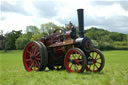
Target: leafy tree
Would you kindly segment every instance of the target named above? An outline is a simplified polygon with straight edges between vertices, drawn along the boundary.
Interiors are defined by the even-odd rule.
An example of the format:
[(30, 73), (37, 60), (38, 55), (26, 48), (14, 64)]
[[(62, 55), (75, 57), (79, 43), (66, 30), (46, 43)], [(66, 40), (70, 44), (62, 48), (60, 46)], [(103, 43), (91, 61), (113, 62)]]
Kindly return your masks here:
[(125, 34), (114, 32), (110, 32), (103, 29), (96, 28), (94, 27), (90, 27), (92, 28), (88, 29), (86, 33), (84, 34), (93, 40), (96, 40), (98, 43), (98, 48), (103, 49), (115, 49), (116, 46), (121, 45), (119, 46), (124, 45), (126, 45), (127, 39), (127, 35)]
[(3, 50), (5, 46), (5, 37), (3, 35), (3, 30), (1, 30), (0, 33), (0, 50)]
[(37, 34), (33, 34), (31, 40), (32, 41), (39, 40), (46, 34), (42, 33), (35, 33)]
[(55, 24), (51, 22), (45, 24), (41, 24), (41, 27), (40, 31), (46, 33), (47, 33), (47, 35), (51, 34), (55, 29), (60, 28), (60, 26), (58, 26)]
[(128, 35), (127, 33), (126, 37), (127, 47), (128, 45)]
[(39, 29), (35, 26), (29, 25), (31, 26), (27, 26), (26, 28), (26, 32), (29, 33), (30, 32), (34, 34), (39, 32)]
[(5, 37), (2, 35), (0, 35), (0, 50), (3, 50), (5, 46)]
[(24, 48), (27, 44), (28, 43), (30, 42), (32, 37), (34, 33), (30, 32), (26, 32), (28, 33), (23, 34), (18, 38), (17, 39), (15, 45), (17, 50), (18, 49), (24, 49)]
[[(84, 34), (94, 40), (97, 40), (97, 42), (101, 42), (101, 43), (106, 40), (110, 40), (108, 36), (106, 36), (110, 33), (109, 32), (103, 29), (99, 29), (94, 27), (90, 27), (92, 28), (88, 29), (86, 33)], [(105, 38), (104, 39), (104, 37), (105, 37)]]
[(5, 50), (11, 50), (16, 49), (15, 43), (16, 39), (22, 35), (21, 31), (22, 33), (21, 29), (20, 31), (17, 31), (13, 30), (13, 31), (5, 34), (6, 39), (5, 42)]
[(29, 43), (31, 38), (29, 34), (24, 34), (22, 35), (18, 38), (17, 39), (15, 45), (16, 45), (16, 49), (24, 49), (24, 48), (27, 44), (28, 43)]
[(109, 33), (109, 37), (114, 41), (122, 41), (126, 39), (126, 35), (121, 33), (114, 32), (110, 32), (112, 33)]

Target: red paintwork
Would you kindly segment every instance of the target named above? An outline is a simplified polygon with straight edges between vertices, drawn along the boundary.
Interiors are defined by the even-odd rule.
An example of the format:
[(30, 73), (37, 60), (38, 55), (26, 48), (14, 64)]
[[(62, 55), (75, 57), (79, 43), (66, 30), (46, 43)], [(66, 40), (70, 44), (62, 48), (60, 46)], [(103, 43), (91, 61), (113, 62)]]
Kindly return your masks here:
[[(65, 62), (65, 66), (68, 71), (68, 72), (80, 72), (82, 68), (83, 65), (83, 61), (79, 62), (82, 59), (80, 58), (82, 56), (80, 52), (78, 52), (77, 50), (71, 50), (66, 54), (66, 56), (65, 56), (65, 61), (64, 62)], [(75, 64), (72, 64), (69, 66), (70, 63), (73, 61), (75, 62)], [(80, 56), (75, 56), (74, 54), (79, 54)], [(73, 68), (74, 65), (74, 68)], [(71, 56), (72, 56), (72, 57)], [(79, 68), (78, 67), (79, 67)], [(75, 68), (75, 69), (74, 69)]]
[[(40, 54), (39, 47), (36, 45), (38, 44), (36, 44), (32, 42), (28, 44), (24, 51), (23, 57), (24, 56), (23, 58), (23, 62), (26, 70), (29, 72), (33, 70), (35, 71), (39, 69), (38, 68), (40, 63), (40, 57), (39, 59)], [(33, 55), (35, 59), (34, 60), (32, 59)]]
[(71, 31), (72, 30), (66, 31), (66, 32), (65, 36), (66, 34), (66, 39), (72, 38), (71, 37), (70, 35)]

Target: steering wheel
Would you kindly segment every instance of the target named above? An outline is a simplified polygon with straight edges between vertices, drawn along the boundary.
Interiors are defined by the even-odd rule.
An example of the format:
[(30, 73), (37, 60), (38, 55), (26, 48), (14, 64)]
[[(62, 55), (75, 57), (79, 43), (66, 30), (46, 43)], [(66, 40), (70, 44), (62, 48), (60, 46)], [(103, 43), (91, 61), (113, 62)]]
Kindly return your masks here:
[(60, 34), (60, 35), (64, 35), (66, 33), (65, 30), (61, 29), (57, 29), (53, 31), (53, 33)]
[(55, 29), (57, 30), (53, 31), (53, 34), (56, 34), (57, 37), (57, 34), (60, 38), (59, 39), (60, 41), (64, 41), (65, 39), (65, 32), (66, 34), (65, 30), (61, 29)]

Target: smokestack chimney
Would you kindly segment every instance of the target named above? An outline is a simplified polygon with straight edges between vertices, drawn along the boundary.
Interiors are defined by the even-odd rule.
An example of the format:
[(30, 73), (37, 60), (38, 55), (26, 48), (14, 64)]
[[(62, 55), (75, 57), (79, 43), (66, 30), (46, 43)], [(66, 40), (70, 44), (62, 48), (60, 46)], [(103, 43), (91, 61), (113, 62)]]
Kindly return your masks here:
[(83, 11), (85, 10), (81, 9), (77, 9), (78, 17), (79, 30), (79, 34), (81, 38), (84, 37), (84, 12)]

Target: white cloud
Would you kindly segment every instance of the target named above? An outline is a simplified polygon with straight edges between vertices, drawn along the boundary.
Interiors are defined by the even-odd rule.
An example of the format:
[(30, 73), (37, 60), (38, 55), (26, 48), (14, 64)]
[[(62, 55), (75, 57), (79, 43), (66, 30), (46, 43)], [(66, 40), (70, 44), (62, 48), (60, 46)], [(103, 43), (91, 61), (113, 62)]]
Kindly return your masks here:
[(30, 14), (34, 16), (37, 15), (37, 10), (33, 5), (32, 1), (30, 0), (24, 0), (24, 10), (28, 12)]
[(61, 24), (57, 22), (54, 18), (49, 20), (50, 19), (45, 18), (41, 18), (36, 16), (24, 16), (24, 15), (11, 12), (10, 13), (6, 12), (2, 12), (2, 17), (6, 17), (6, 19), (5, 20), (1, 20), (0, 23), (0, 30), (4, 30), (4, 33), (9, 32), (13, 30), (18, 30), (16, 31), (21, 30), (25, 31), (26, 27), (27, 26), (31, 25), (35, 25), (39, 27), (40, 27), (40, 26), (42, 23), (53, 22), (56, 24), (60, 25)]
[[(13, 5), (17, 4), (17, 0), (3, 0), (6, 1), (10, 4)], [(19, 0), (19, 1), (20, 1), (21, 0)]]
[[(97, 7), (93, 9), (95, 10), (92, 11), (94, 11), (94, 15), (92, 16), (104, 16), (108, 18), (109, 17), (116, 16), (120, 16), (120, 15), (124, 16), (128, 16), (128, 11), (124, 10), (120, 5), (119, 3), (115, 3), (110, 6), (95, 6)], [(97, 10), (98, 10), (98, 11), (97, 12)]]
[(2, 17), (4, 17), (8, 18), (2, 21), (0, 21), (0, 29), (5, 31), (6, 32), (13, 30), (25, 30), (26, 26), (29, 25), (34, 25), (33, 21), (32, 20), (33, 17), (31, 16), (25, 16), (20, 14), (14, 13), (12, 13), (2, 12)]
[[(81, 8), (85, 9), (84, 10), (85, 18), (85, 22), (88, 27), (93, 26), (105, 27), (105, 29), (109, 30), (116, 31), (120, 30), (122, 25), (122, 29), (125, 29), (121, 32), (124, 32), (124, 30), (127, 30), (126, 24), (125, 26), (127, 20), (123, 19), (127, 17), (128, 17), (128, 11), (122, 8), (123, 7), (119, 4), (121, 3), (116, 3), (116, 2), (110, 5), (96, 5), (92, 4), (93, 0), (33, 0), (3, 0), (5, 1), (12, 5), (16, 5), (18, 3), (16, 2), (22, 1), (23, 3), (23, 10), (29, 15), (23, 14), (24, 12), (21, 14), (15, 11), (16, 12), (2, 12), (0, 20), (0, 30), (4, 30), (5, 32), (13, 30), (25, 30), (27, 25), (35, 25), (39, 27), (40, 25), (40, 24), (48, 22), (53, 22), (58, 25), (62, 25), (66, 24), (70, 21), (71, 21), (77, 25), (77, 13), (76, 9)], [(52, 5), (56, 5), (54, 6), (50, 6), (51, 7), (55, 7), (56, 12), (50, 12), (53, 8), (46, 7), (48, 3), (45, 5), (46, 2), (50, 2), (53, 1), (56, 3), (54, 4), (49, 4)], [(44, 3), (45, 7), (45, 10), (46, 11), (40, 9), (42, 8), (39, 9), (36, 7), (38, 4), (34, 5), (35, 2), (39, 3)], [(42, 10), (42, 12), (46, 12), (45, 15), (39, 16)], [(124, 21), (124, 24), (119, 24), (121, 25), (120, 26), (116, 25), (120, 22), (116, 20), (120, 20), (122, 21), (119, 23), (123, 23)], [(52, 16), (46, 17), (46, 13), (47, 14), (51, 15), (54, 15)], [(121, 18), (119, 19), (117, 18), (118, 15)], [(41, 4), (38, 5), (39, 8), (41, 5)], [(49, 8), (47, 12), (46, 9), (47, 10), (46, 8)], [(110, 26), (111, 28), (107, 27)], [(49, 12), (52, 13), (50, 14), (49, 13)], [(108, 22), (104, 22), (107, 21), (109, 21)], [(113, 27), (115, 29), (113, 30)], [(112, 20), (110, 21), (107, 20)], [(31, 1), (35, 1), (33, 2)], [(55, 13), (57, 14), (54, 14)], [(111, 22), (113, 23), (110, 23)], [(126, 27), (123, 27), (124, 26)]]

